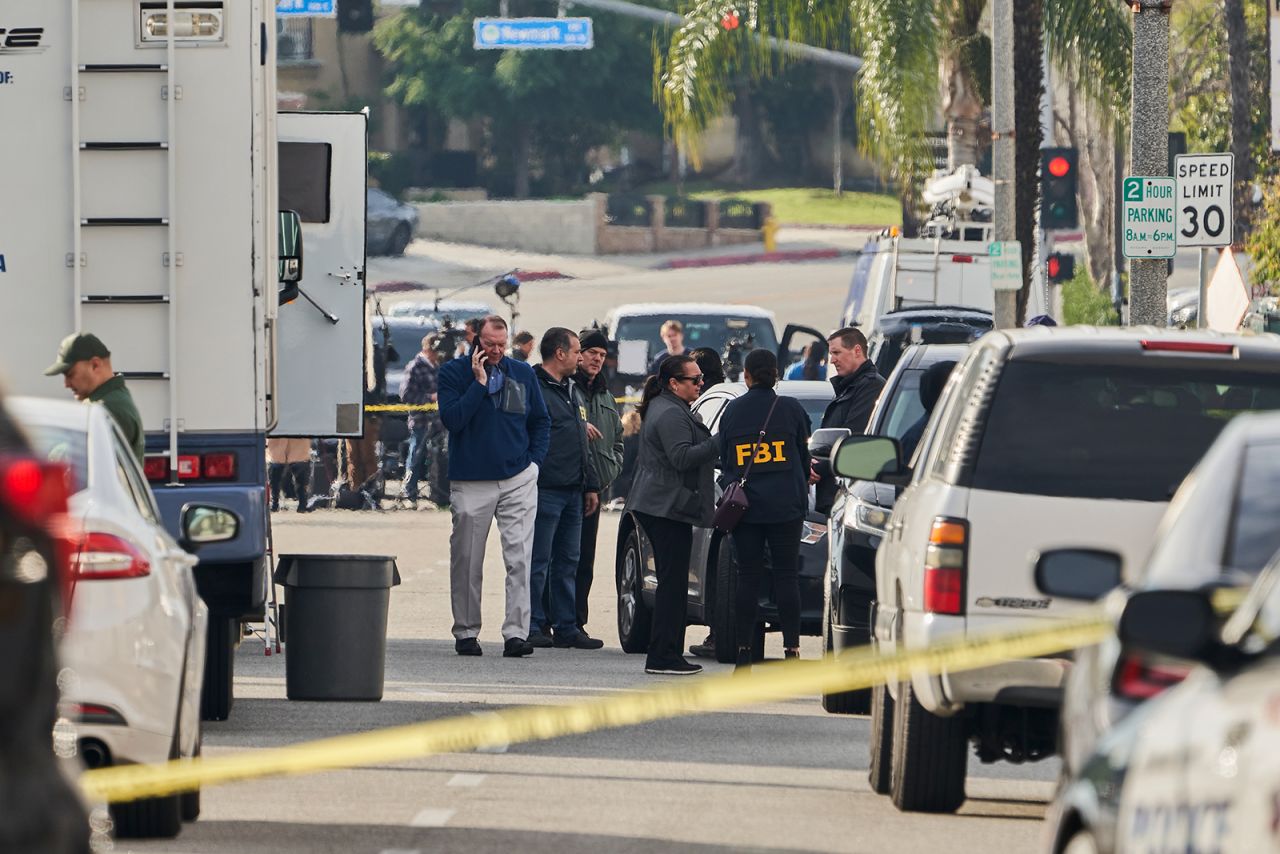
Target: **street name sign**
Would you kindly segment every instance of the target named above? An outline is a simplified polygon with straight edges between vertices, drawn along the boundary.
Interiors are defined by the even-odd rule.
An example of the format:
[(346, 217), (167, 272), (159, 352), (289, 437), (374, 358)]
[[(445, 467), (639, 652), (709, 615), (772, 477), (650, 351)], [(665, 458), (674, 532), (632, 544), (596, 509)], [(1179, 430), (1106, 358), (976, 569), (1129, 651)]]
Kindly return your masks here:
[(1177, 246), (1182, 247), (1214, 247), (1229, 246), (1232, 242), (1233, 231), (1232, 200), (1234, 155), (1229, 153), (1178, 155), (1175, 160), (1175, 178), (1177, 186)]
[(589, 49), (593, 47), (592, 19), (583, 17), (567, 18), (478, 18), (474, 20), (474, 49)]
[(276, 9), (277, 17), (336, 17), (335, 0), (277, 0)]
[(1016, 291), (1021, 289), (1023, 283), (1022, 272), (1022, 255), (1020, 241), (999, 241), (989, 243), (988, 248), (992, 288), (996, 291)]
[(1154, 258), (1169, 258), (1175, 255), (1177, 246), (1176, 233), (1176, 183), (1173, 177), (1132, 176), (1123, 178), (1122, 191), (1122, 247), (1124, 256), (1131, 259)]

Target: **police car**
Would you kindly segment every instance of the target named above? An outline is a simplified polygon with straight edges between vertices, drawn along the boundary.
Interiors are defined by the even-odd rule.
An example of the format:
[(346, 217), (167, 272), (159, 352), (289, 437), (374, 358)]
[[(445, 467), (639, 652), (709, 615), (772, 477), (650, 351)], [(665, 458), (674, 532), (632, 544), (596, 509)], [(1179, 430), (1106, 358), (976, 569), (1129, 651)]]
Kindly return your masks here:
[[(1139, 589), (1133, 598), (1146, 597), (1148, 592), (1197, 591), (1197, 597), (1223, 589), (1239, 589), (1267, 572), (1280, 545), (1280, 488), (1280, 415), (1242, 415), (1231, 422), (1178, 491), (1158, 530), (1156, 546), (1144, 567), (1124, 568), (1117, 556), (1095, 551), (1058, 550), (1041, 556), (1036, 576), (1041, 589), (1050, 595), (1089, 598), (1125, 579)], [(1120, 589), (1105, 600), (1110, 613), (1125, 613), (1119, 635), (1076, 652), (1063, 703), (1061, 741), (1064, 781), (1048, 817), (1050, 851), (1111, 850), (1122, 827), (1119, 787), (1135, 785), (1124, 776), (1139, 755), (1134, 749), (1139, 737), (1150, 739), (1152, 698), (1186, 678), (1202, 687), (1191, 691), (1198, 696), (1204, 692), (1209, 670), (1192, 671), (1197, 655), (1173, 656), (1144, 642), (1126, 643), (1124, 631), (1133, 631), (1133, 617), (1127, 610), (1128, 594)], [(1148, 840), (1152, 822), (1174, 821), (1154, 800), (1128, 816), (1128, 831)], [(1195, 831), (1190, 837), (1195, 844), (1141, 845), (1138, 850), (1261, 850), (1202, 845)], [(1171, 741), (1160, 750), (1188, 750), (1183, 738), (1166, 727), (1162, 737)], [(1183, 816), (1175, 820), (1217, 822), (1217, 816)], [(1167, 616), (1151, 613), (1179, 627), (1180, 614), (1171, 610)], [(1147, 764), (1146, 775), (1160, 777), (1159, 765)], [(1174, 798), (1184, 813), (1193, 806)], [(1275, 701), (1280, 724), (1280, 692)]]

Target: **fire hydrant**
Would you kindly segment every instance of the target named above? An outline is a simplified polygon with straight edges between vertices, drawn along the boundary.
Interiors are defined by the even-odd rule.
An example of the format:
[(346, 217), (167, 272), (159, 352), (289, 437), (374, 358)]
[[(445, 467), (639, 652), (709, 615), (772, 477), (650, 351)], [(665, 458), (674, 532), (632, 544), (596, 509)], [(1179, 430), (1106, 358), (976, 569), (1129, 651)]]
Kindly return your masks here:
[(765, 253), (772, 253), (776, 251), (777, 247), (776, 235), (779, 227), (777, 221), (772, 215), (766, 218), (762, 228), (763, 245)]

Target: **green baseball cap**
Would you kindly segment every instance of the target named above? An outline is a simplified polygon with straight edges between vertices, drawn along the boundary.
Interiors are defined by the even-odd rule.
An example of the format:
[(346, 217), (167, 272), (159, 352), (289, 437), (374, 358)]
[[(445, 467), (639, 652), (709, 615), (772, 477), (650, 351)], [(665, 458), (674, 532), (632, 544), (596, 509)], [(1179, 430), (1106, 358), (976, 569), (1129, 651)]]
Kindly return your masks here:
[(66, 373), (75, 362), (90, 359), (94, 357), (107, 358), (112, 354), (97, 336), (90, 333), (80, 333), (70, 335), (63, 339), (60, 345), (56, 361), (43, 372), (47, 377)]

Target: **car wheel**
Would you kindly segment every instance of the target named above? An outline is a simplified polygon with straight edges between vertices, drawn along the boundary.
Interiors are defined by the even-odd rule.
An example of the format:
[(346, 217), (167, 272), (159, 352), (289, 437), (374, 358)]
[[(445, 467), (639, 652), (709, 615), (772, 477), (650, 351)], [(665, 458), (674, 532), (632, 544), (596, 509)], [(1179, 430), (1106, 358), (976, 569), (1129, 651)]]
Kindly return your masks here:
[[(163, 797), (147, 798), (121, 803), (108, 804), (116, 838), (149, 838), (174, 838), (181, 831), (183, 811), (183, 795), (173, 795)], [(175, 727), (169, 755), (171, 759), (179, 756), (180, 735)]]
[(201, 699), (201, 716), (203, 720), (219, 721), (228, 719), (233, 697), (233, 680), (235, 647), (239, 638), (240, 628), (239, 618), (209, 616), (208, 622), (205, 669)]
[(931, 714), (916, 700), (911, 681), (899, 682), (898, 699), (894, 706), (894, 720), (891, 754), (890, 795), (895, 806), (905, 812), (953, 813), (964, 802), (968, 742), (966, 721), (958, 717), (941, 717)]
[[(823, 710), (833, 714), (866, 714), (873, 708), (870, 688), (862, 690), (823, 694), (821, 699)], [(829, 656), (836, 652), (832, 627), (833, 619), (831, 602), (828, 602), (824, 607), (823, 627), (824, 653)]]
[[(735, 555), (730, 538), (723, 537), (718, 548), (710, 625), (713, 633), (716, 660), (721, 663), (735, 663), (737, 658), (737, 617), (736, 613), (737, 573)], [(759, 650), (763, 653), (763, 643)]]
[(633, 529), (628, 537), (621, 562), (616, 570), (618, 595), (617, 618), (619, 641), (624, 652), (632, 654), (645, 653), (648, 649), (652, 616), (643, 599), (643, 559), (639, 529)]
[(387, 250), (386, 254), (390, 256), (399, 256), (403, 255), (412, 238), (411, 228), (407, 225), (402, 223), (396, 227), (387, 245)]
[(1096, 841), (1091, 833), (1086, 830), (1081, 829), (1074, 834), (1062, 850), (1062, 854), (1098, 854), (1099, 848)]
[(872, 790), (878, 794), (888, 794), (890, 790), (894, 716), (894, 701), (886, 685), (880, 684), (870, 690), (870, 714), (869, 765), (868, 778)]

